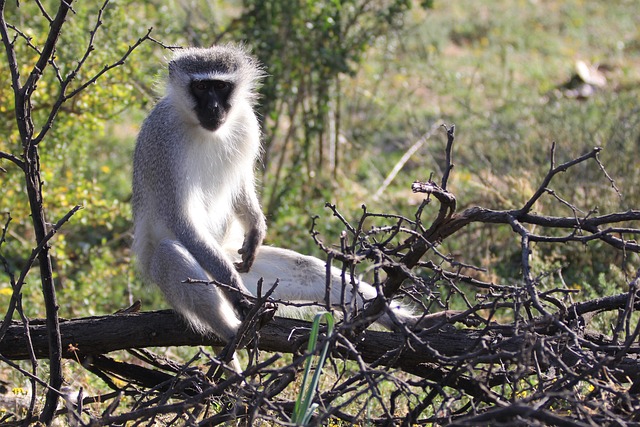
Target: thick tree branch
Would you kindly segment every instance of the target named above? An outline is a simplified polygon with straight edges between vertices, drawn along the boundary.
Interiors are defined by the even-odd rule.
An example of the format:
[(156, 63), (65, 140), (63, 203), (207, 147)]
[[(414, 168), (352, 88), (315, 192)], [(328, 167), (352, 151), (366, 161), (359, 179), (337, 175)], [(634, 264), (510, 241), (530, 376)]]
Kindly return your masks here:
[[(394, 366), (420, 376), (432, 375), (432, 369), (428, 364), (437, 362), (441, 366), (467, 358), (484, 359), (494, 362), (512, 360), (521, 348), (525, 337), (517, 335), (510, 325), (494, 325), (482, 330), (469, 329), (465, 330), (431, 331), (418, 335), (368, 330), (363, 332), (354, 347), (359, 354), (346, 352), (347, 357), (361, 357), (364, 362)], [(150, 312), (117, 314), (60, 321), (60, 328), (63, 348), (62, 357), (75, 360), (81, 357), (103, 354), (123, 349), (171, 346), (224, 346), (223, 342), (214, 337), (204, 337), (190, 330), (186, 325), (172, 310)], [(310, 322), (281, 318), (276, 318), (259, 331), (258, 345), (261, 350), (288, 353), (299, 353), (304, 349), (310, 328)], [(0, 354), (7, 359), (19, 360), (29, 358), (24, 327), (15, 321), (8, 329), (4, 338), (0, 343)], [(568, 321), (592, 311), (623, 309), (629, 299), (627, 293), (577, 304), (564, 313)], [(35, 353), (38, 358), (48, 358), (48, 344), (45, 324), (34, 320), (28, 326)], [(616, 351), (617, 347), (600, 334), (585, 334), (596, 346), (602, 344), (601, 351)], [(549, 321), (533, 320), (530, 326), (541, 335), (556, 333)]]

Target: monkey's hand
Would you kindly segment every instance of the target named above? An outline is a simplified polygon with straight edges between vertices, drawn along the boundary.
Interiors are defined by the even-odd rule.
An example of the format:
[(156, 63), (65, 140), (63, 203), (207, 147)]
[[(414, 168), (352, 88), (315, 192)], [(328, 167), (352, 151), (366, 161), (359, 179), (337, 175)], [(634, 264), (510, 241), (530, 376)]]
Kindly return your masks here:
[(242, 246), (237, 252), (242, 255), (242, 262), (233, 263), (239, 273), (248, 272), (254, 262), (258, 248), (262, 243), (265, 233), (264, 229), (260, 228), (252, 228), (246, 235)]

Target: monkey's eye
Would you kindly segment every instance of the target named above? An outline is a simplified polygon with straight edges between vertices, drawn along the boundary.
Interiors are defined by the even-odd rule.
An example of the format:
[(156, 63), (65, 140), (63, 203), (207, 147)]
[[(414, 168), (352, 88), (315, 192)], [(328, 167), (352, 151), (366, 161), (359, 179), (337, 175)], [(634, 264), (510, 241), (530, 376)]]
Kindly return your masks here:
[(228, 83), (223, 81), (214, 81), (214, 89), (220, 91), (220, 90), (224, 90), (228, 88)]
[(192, 83), (193, 90), (194, 89), (198, 91), (205, 91), (208, 89), (209, 85), (207, 82), (203, 81), (196, 81)]

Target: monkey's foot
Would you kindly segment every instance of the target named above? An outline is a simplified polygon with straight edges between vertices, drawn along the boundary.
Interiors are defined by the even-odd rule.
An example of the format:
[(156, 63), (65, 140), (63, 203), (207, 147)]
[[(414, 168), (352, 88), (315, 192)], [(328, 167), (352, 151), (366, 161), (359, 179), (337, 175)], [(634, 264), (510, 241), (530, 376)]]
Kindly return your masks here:
[(245, 347), (256, 338), (258, 331), (273, 319), (277, 309), (277, 304), (265, 300), (259, 301), (259, 304), (249, 302), (249, 299), (244, 299), (249, 305), (243, 307), (242, 318), (244, 319), (240, 327), (238, 334), (238, 347), (240, 348)]

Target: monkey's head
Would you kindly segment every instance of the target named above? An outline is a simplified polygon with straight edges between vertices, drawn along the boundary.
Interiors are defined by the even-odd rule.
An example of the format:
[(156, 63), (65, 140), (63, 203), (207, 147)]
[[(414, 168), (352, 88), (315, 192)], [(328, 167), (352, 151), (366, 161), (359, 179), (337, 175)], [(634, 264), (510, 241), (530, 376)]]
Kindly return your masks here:
[(225, 123), (238, 104), (245, 103), (252, 107), (257, 95), (257, 87), (263, 75), (262, 69), (256, 60), (244, 48), (232, 45), (225, 45), (208, 48), (190, 48), (179, 51), (169, 63), (169, 74), (167, 94), (191, 122), (196, 123), (208, 131), (216, 131)]

